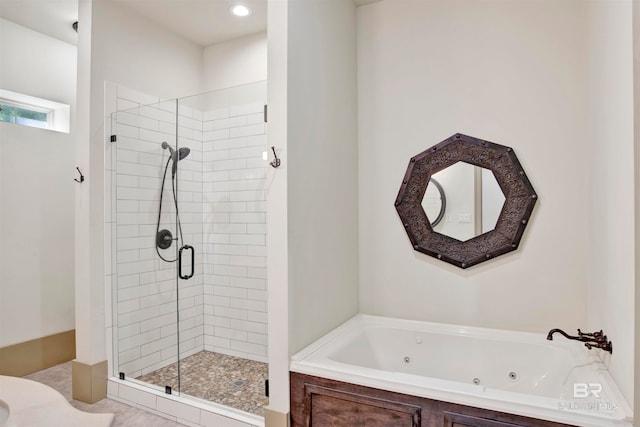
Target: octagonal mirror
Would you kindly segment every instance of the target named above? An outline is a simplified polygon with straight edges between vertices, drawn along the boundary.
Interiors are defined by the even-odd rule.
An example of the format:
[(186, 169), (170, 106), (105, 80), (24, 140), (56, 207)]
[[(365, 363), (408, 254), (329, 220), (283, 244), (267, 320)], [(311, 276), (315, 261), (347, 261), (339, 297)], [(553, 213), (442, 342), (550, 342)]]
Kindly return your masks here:
[(467, 268), (517, 249), (537, 199), (536, 194), (513, 150), (509, 147), (461, 134), (456, 134), (411, 158), (395, 202), (396, 209), (411, 243), (415, 250), (462, 268)]
[(465, 241), (495, 229), (498, 218), (504, 204), (505, 197), (491, 170), (463, 162), (458, 162), (432, 175), (428, 184), (421, 204), (434, 231), (461, 241)]

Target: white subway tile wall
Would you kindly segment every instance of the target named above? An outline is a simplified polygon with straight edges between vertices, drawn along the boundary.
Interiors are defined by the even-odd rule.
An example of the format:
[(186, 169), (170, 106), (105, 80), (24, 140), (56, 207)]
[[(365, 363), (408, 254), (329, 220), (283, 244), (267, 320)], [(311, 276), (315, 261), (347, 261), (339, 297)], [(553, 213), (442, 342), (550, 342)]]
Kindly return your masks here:
[[(118, 371), (134, 378), (176, 361), (178, 354), (178, 329), (180, 333), (180, 356), (185, 357), (204, 349), (203, 253), (195, 250), (195, 275), (189, 280), (180, 280), (176, 290), (176, 249), (186, 243), (200, 249), (202, 245), (202, 113), (186, 107), (179, 108), (176, 124), (176, 101), (162, 101), (117, 87), (117, 104), (131, 107), (113, 114), (112, 126), (117, 139), (112, 148), (112, 157), (115, 186), (113, 205), (115, 220), (115, 261), (113, 271), (116, 276), (116, 310)], [(159, 229), (168, 229), (177, 240), (167, 249), (159, 251), (171, 263), (161, 260), (155, 250), (156, 228), (159, 204), (162, 199), (162, 212)], [(161, 147), (165, 141), (175, 150), (177, 128), (180, 147), (189, 147), (189, 156), (178, 162), (176, 181), (172, 179), (172, 163), (169, 150)], [(177, 224), (175, 203), (173, 196), (174, 186), (178, 196), (180, 228)], [(180, 308), (180, 324), (178, 328), (176, 309)]]
[(266, 277), (254, 279), (251, 271), (256, 268), (266, 269), (266, 194), (265, 189), (266, 163), (262, 156), (266, 148), (265, 125), (262, 121), (263, 102), (206, 111), (203, 115), (203, 213), (205, 266), (204, 271), (204, 329), (205, 349), (264, 362), (267, 362), (266, 327)]
[[(164, 101), (121, 87), (110, 89), (116, 93), (114, 105), (128, 108), (111, 115), (111, 129), (118, 139), (106, 147), (111, 163), (107, 168), (108, 237), (112, 237), (111, 248), (106, 254), (108, 283), (113, 287), (114, 313), (109, 326), (116, 342), (112, 365), (132, 378), (175, 362), (178, 357), (178, 328), (180, 340), (179, 350), (181, 359), (204, 349), (266, 362), (266, 196), (264, 188), (266, 162), (262, 157), (266, 147), (265, 125), (261, 122), (263, 103), (247, 104), (202, 112), (172, 100)], [(195, 248), (195, 270), (192, 279), (180, 280), (176, 289), (176, 263), (160, 260), (155, 248), (159, 201), (163, 203), (159, 229), (169, 229), (175, 239), (183, 236), (160, 254), (168, 260), (176, 260), (176, 247), (187, 243)], [(175, 150), (177, 129), (178, 146), (190, 148), (189, 156), (178, 162), (176, 185), (181, 228), (177, 226), (170, 153), (160, 145), (165, 141)], [(183, 268), (189, 272), (189, 263), (183, 261)]]

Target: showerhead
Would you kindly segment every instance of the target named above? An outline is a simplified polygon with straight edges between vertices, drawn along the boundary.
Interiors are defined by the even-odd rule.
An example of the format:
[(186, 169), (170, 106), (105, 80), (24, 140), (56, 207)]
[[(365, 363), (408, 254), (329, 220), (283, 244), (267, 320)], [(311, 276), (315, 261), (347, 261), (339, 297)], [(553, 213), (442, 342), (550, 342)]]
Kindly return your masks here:
[(178, 151), (178, 160), (182, 160), (188, 156), (190, 152), (190, 149), (187, 147), (181, 147)]
[[(182, 160), (188, 156), (191, 150), (187, 147), (183, 147), (178, 150), (178, 156), (177, 161)], [(165, 141), (161, 144), (162, 149), (166, 149), (170, 150), (171, 158), (175, 163), (176, 159), (176, 153), (174, 149)]]
[[(177, 161), (182, 160), (188, 156), (190, 152), (190, 149), (186, 147), (182, 147), (178, 150)], [(172, 158), (173, 162), (172, 167), (172, 178), (175, 177), (177, 169), (176, 153), (172, 150)]]
[(164, 149), (168, 149), (170, 152), (171, 159), (173, 163), (172, 166), (172, 178), (174, 178), (177, 170), (177, 161), (183, 160), (185, 158), (189, 155), (190, 151), (189, 147), (181, 147), (177, 152), (177, 156), (175, 150), (165, 141), (160, 145)]

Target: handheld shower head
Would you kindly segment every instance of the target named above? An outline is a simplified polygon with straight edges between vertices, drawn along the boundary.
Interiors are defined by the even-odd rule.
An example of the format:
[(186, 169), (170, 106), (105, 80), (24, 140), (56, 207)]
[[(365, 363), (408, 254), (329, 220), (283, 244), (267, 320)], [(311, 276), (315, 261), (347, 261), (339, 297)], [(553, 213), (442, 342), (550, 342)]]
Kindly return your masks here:
[(165, 141), (164, 140), (160, 146), (164, 149), (168, 149), (170, 152), (171, 157), (172, 161), (176, 162), (177, 161), (182, 160), (188, 156), (191, 150), (187, 147), (183, 147), (178, 150), (178, 154), (176, 157), (176, 153), (174, 149)]
[(173, 163), (172, 166), (172, 178), (174, 178), (177, 170), (177, 162), (184, 159), (189, 155), (190, 151), (189, 147), (183, 147), (179, 148), (177, 152), (164, 140), (160, 146), (164, 149), (168, 149), (170, 152), (170, 157)]
[(175, 150), (165, 141), (163, 141), (161, 145), (161, 146), (163, 149), (167, 149), (169, 150), (171, 159), (175, 162)]
[(172, 178), (176, 176), (175, 175), (177, 170), (177, 164), (179, 160), (182, 160), (188, 156), (190, 152), (190, 149), (186, 147), (181, 147), (178, 151), (176, 156), (176, 152), (172, 151), (172, 158), (173, 162), (172, 167)]
[[(178, 160), (182, 160), (188, 156), (190, 152), (190, 149), (187, 147), (181, 147), (178, 151)], [(173, 154), (174, 156), (176, 155), (174, 154)]]

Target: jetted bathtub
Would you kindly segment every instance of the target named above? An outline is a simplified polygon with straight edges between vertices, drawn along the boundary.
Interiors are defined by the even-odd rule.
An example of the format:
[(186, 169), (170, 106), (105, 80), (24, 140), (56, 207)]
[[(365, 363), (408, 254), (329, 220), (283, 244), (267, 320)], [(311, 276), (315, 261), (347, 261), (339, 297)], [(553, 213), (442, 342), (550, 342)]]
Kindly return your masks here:
[(632, 426), (632, 412), (598, 356), (599, 349), (587, 350), (582, 344), (557, 335), (549, 342), (543, 334), (526, 333), (394, 319), (359, 314), (292, 357), (290, 369), (294, 372), (393, 392), (560, 423), (587, 427)]

